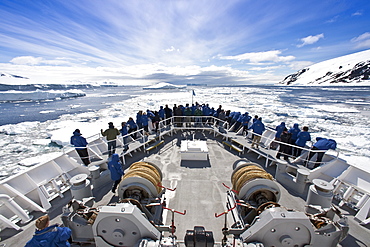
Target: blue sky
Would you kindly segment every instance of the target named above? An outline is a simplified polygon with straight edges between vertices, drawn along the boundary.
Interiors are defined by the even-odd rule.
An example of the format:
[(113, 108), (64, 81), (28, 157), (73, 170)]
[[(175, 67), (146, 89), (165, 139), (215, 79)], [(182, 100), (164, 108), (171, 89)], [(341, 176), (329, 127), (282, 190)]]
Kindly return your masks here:
[[(317, 62), (365, 50), (370, 49), (370, 1), (366, 0), (250, 0), (152, 0), (77, 0), (43, 0), (1, 0), (0, 5), (0, 72), (15, 73), (30, 77), (36, 76), (69, 73), (68, 79), (73, 80), (72, 72), (79, 81), (91, 81), (98, 80), (145, 83), (164, 81), (178, 83), (195, 82), (233, 83), (279, 81), (289, 74)], [(91, 71), (100, 71), (97, 75)]]

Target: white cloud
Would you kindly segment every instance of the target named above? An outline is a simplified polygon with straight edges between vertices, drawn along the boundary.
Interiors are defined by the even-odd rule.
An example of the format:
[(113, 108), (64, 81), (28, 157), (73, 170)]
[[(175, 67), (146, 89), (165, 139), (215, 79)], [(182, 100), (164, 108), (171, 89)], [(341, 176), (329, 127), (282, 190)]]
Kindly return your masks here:
[(19, 56), (21, 57), (16, 57), (11, 60), (10, 62), (17, 65), (36, 65), (40, 64), (40, 63), (43, 59), (42, 57), (24, 56)]
[(283, 66), (265, 66), (263, 67), (253, 67), (248, 70), (255, 71), (269, 71), (279, 69)]
[(164, 51), (169, 52), (180, 52), (180, 50), (175, 48), (176, 47), (172, 46)]
[(366, 40), (365, 40), (359, 43), (355, 46), (356, 49), (363, 48), (370, 48), (370, 39)]
[(353, 16), (361, 16), (363, 13), (359, 11), (356, 11), (356, 12), (351, 15)]
[(353, 42), (357, 42), (365, 40), (370, 39), (370, 32), (365, 32), (367, 33), (364, 33), (359, 36), (352, 39), (350, 40)]
[(339, 17), (338, 15), (336, 16), (335, 16), (327, 21), (325, 22), (328, 23), (333, 23), (337, 21)]
[(294, 70), (300, 70), (304, 68), (308, 67), (313, 64), (314, 64), (313, 62), (309, 61), (295, 61), (291, 63), (290, 63), (289, 67)]
[(233, 60), (241, 61), (245, 60), (249, 60), (251, 63), (270, 62), (285, 62), (290, 61), (295, 59), (295, 57), (293, 56), (279, 56), (282, 52), (278, 50), (273, 50), (271, 51), (246, 53), (234, 56), (220, 56), (220, 59)]
[(41, 57), (25, 56), (18, 56), (20, 57), (16, 57), (10, 60), (11, 63), (17, 65), (71, 65), (70, 59), (62, 57), (57, 58), (50, 60), (45, 59)]
[(370, 32), (365, 32), (367, 33), (364, 33), (359, 36), (352, 39), (351, 38), (351, 42), (356, 44), (355, 48), (357, 49), (360, 48), (369, 48), (370, 46)]
[(304, 38), (301, 38), (300, 41), (302, 41), (302, 44), (296, 46), (298, 47), (302, 47), (306, 45), (310, 45), (315, 43), (319, 41), (322, 38), (324, 38), (324, 34), (322, 33), (314, 36), (311, 35)]

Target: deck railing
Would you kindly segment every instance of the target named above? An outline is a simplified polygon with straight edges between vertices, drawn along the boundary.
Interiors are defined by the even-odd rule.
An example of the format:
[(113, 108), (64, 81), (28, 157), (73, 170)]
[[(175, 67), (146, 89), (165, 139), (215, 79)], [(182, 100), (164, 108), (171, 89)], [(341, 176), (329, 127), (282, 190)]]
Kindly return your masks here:
[[(236, 135), (243, 135), (242, 126), (236, 130), (233, 130), (234, 126), (231, 126), (226, 120), (222, 120), (212, 116), (174, 116), (158, 122), (158, 129), (156, 129), (156, 136), (161, 137), (167, 133), (173, 133), (173, 131), (182, 130), (208, 130), (213, 129), (220, 134), (227, 135), (232, 132)], [(247, 139), (251, 140), (253, 135), (257, 135), (261, 137), (260, 144), (264, 149), (270, 150), (273, 142), (277, 143), (277, 149), (276, 147), (277, 153), (280, 145), (288, 146), (290, 150), (297, 149), (301, 149), (301, 155), (297, 157), (293, 156), (289, 151), (287, 154), (282, 153), (281, 156), (287, 155), (291, 159), (293, 159), (295, 163), (302, 163), (309, 168), (313, 168), (318, 166), (326, 160), (319, 162), (314, 161), (318, 153), (325, 153), (327, 150), (313, 150), (311, 149), (313, 142), (307, 142), (311, 146), (300, 147), (293, 144), (281, 142), (275, 139), (273, 134), (277, 132), (271, 128), (268, 128), (270, 135), (266, 135), (267, 131), (266, 131), (261, 135), (255, 133), (251, 130), (248, 131)], [(133, 143), (138, 142), (144, 143), (148, 142), (146, 138), (149, 133), (145, 133), (144, 129), (140, 129), (123, 136), (121, 135), (116, 139), (118, 148), (128, 148)], [(87, 138), (88, 141), (93, 141), (86, 146), (89, 152), (89, 158), (93, 159), (97, 157), (101, 158), (102, 155), (107, 153), (102, 151), (100, 153), (96, 151), (96, 147), (101, 146), (104, 142), (106, 147), (108, 146), (108, 141), (99, 133)], [(72, 148), (85, 148), (83, 147), (73, 147), (72, 145), (63, 146), (63, 153), (70, 153)], [(149, 122), (150, 127), (149, 128), (151, 134), (153, 134), (152, 130), (154, 129), (153, 123)], [(338, 158), (340, 152), (333, 150), (335, 158)], [(306, 161), (310, 153), (314, 153), (310, 161)], [(93, 142), (98, 139), (102, 141), (98, 143)]]

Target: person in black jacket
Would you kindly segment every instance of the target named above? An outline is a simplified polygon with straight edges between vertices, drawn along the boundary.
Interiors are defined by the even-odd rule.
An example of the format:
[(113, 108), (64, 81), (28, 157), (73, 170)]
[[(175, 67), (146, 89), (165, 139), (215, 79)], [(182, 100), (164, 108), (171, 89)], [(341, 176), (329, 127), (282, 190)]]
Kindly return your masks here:
[(284, 143), (285, 143), (289, 144), (290, 142), (291, 137), (291, 133), (288, 132), (287, 128), (284, 128), (284, 129), (280, 136), (280, 140), (282, 143), (279, 143), (279, 150), (277, 155), (276, 156), (277, 159), (279, 159), (281, 155), (284, 155), (284, 160), (288, 161), (288, 155), (290, 155), (290, 153), (291, 149), (289, 145), (281, 144)]
[(154, 116), (152, 120), (153, 127), (153, 131), (156, 132), (160, 131), (159, 130), (159, 123), (161, 120), (161, 118), (158, 112), (156, 111), (154, 111)]
[[(165, 119), (171, 118), (173, 116), (173, 112), (172, 109), (169, 108), (167, 104), (166, 104), (164, 109), (165, 113)], [(170, 120), (167, 120), (166, 123), (166, 125), (170, 124)]]

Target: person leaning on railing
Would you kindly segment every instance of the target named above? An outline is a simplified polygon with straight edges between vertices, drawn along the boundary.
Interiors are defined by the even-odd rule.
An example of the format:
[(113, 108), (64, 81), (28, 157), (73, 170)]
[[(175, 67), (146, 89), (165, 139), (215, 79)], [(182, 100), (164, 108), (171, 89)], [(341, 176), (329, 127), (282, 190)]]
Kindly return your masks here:
[(203, 114), (201, 106), (198, 106), (196, 110), (195, 111), (194, 116), (195, 114), (195, 125), (196, 127), (200, 127), (202, 125), (202, 121), (201, 116), (203, 116)]
[(79, 129), (77, 129), (73, 132), (73, 136), (71, 138), (70, 142), (75, 148), (81, 159), (86, 166), (88, 166), (90, 163), (88, 152), (87, 148), (86, 147), (88, 143), (87, 142), (85, 138), (83, 137), (82, 136)]
[(297, 134), (297, 140), (295, 141), (295, 145), (299, 147), (298, 148), (294, 148), (293, 151), (293, 156), (298, 157), (301, 155), (302, 149), (303, 148), (305, 147), (307, 141), (311, 141), (311, 137), (309, 132), (308, 131), (308, 127), (306, 126), (304, 126), (301, 131)]
[[(276, 129), (275, 139), (273, 140), (280, 141), (281, 141), (280, 137), (286, 127), (285, 126), (285, 122), (281, 122), (281, 124), (276, 126), (275, 131)], [(270, 145), (270, 149), (276, 150), (275, 149), (280, 145), (276, 142), (272, 141)]]
[(306, 161), (306, 166), (307, 166), (311, 158), (317, 153), (317, 156), (315, 164), (313, 168), (314, 168), (318, 167), (321, 163), (326, 150), (333, 149), (331, 150), (335, 150), (337, 145), (336, 141), (332, 139), (328, 139), (320, 137), (317, 137), (316, 140), (317, 142), (313, 145)]
[(255, 144), (258, 149), (259, 147), (259, 142), (260, 144), (262, 134), (265, 130), (265, 126), (262, 122), (262, 118), (261, 117), (257, 119), (256, 119), (250, 127), (251, 128), (248, 128), (253, 130), (253, 138), (251, 147), (253, 148), (254, 146)]
[(115, 154), (116, 146), (116, 139), (117, 137), (120, 133), (114, 126), (112, 122), (108, 122), (109, 128), (104, 131), (101, 128), (101, 134), (106, 137), (106, 138), (108, 142), (108, 154), (109, 158), (114, 152)]
[(126, 122), (122, 122), (121, 125), (122, 129), (121, 127), (120, 132), (123, 138), (124, 151), (125, 151), (129, 148), (127, 146), (128, 144), (128, 135), (127, 137), (128, 131), (128, 127)]
[[(129, 120), (127, 121), (128, 129), (129, 127), (128, 132), (129, 133), (134, 132), (138, 130), (138, 127), (136, 123), (135, 122), (132, 117), (129, 117)], [(134, 133), (130, 136), (135, 140), (136, 138), (136, 133)]]
[(294, 155), (295, 152), (296, 154), (295, 146), (294, 148), (295, 144), (295, 143), (297, 139), (297, 135), (302, 131), (299, 128), (299, 127), (298, 123), (295, 123), (292, 128), (290, 128), (288, 132), (291, 133), (291, 136), (289, 144), (293, 145), (291, 146), (290, 147), (292, 156), (293, 155)]
[(291, 147), (291, 146), (283, 144), (284, 143), (285, 143), (289, 144), (290, 142), (291, 136), (292, 134), (288, 132), (287, 128), (284, 128), (283, 132), (281, 133), (280, 138), (279, 150), (276, 156), (277, 159), (280, 159), (281, 154), (282, 155), (284, 156), (284, 160), (289, 161), (288, 156), (290, 155)]

